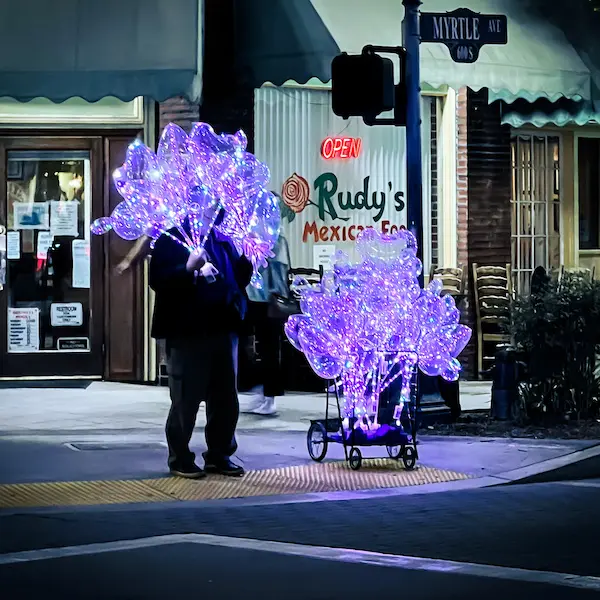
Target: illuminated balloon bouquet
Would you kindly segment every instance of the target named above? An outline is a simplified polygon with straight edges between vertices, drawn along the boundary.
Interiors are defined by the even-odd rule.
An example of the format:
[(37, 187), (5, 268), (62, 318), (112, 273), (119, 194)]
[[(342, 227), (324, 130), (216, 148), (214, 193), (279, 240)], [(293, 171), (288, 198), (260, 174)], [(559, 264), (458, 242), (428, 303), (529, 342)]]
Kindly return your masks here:
[[(217, 135), (211, 127), (204, 123), (194, 123), (189, 135), (176, 124), (166, 125), (155, 153), (138, 139), (128, 146), (125, 164), (113, 173), (115, 185), (123, 199), (110, 216), (98, 219), (92, 225), (92, 233), (103, 234), (112, 230), (125, 240), (134, 240), (146, 235), (154, 241), (162, 234), (168, 235), (192, 252), (203, 248), (213, 228), (231, 240), (240, 254), (244, 253), (253, 265), (252, 285), (262, 288), (261, 266), (265, 266), (279, 235), (280, 217), (277, 197), (267, 189), (270, 176), (268, 167), (246, 150), (247, 139), (242, 130), (233, 135)], [(175, 227), (176, 235), (170, 232)]]
[[(416, 237), (404, 229), (393, 235), (383, 235), (372, 229), (365, 229), (357, 240), (359, 262), (351, 263), (343, 252), (336, 253), (333, 270), (325, 274), (320, 284), (312, 285), (299, 278), (293, 283), (301, 298), (301, 314), (291, 316), (284, 327), (291, 344), (304, 353), (314, 371), (323, 378), (340, 381), (343, 398), (341, 402), (337, 391), (339, 418), (313, 421), (308, 433), (308, 448), (312, 459), (319, 461), (326, 456), (328, 441), (342, 442), (351, 468), (360, 469), (362, 456), (358, 446), (387, 446), (389, 457), (402, 459), (406, 468), (413, 469), (418, 458), (416, 443), (414, 380), (417, 368), (428, 376), (440, 376), (449, 381), (457, 381), (461, 368), (457, 358), (470, 339), (471, 330), (459, 323), (460, 314), (451, 295), (441, 296), (442, 283), (436, 279), (425, 289), (421, 289), (418, 280), (423, 266), (417, 255)], [(380, 406), (381, 394), (386, 391), (392, 396), (390, 406)], [(395, 381), (399, 396), (394, 399), (390, 385)]]
[[(351, 468), (359, 469), (363, 460), (358, 446), (385, 445), (393, 458), (401, 458), (407, 468), (413, 468), (417, 458), (414, 421), (413, 380), (418, 367), (427, 375), (439, 375), (450, 381), (459, 379), (460, 365), (456, 358), (467, 344), (472, 331), (459, 323), (459, 312), (450, 296), (440, 297), (442, 283), (435, 281), (422, 291), (417, 280), (423, 266), (416, 256), (416, 239), (406, 230), (387, 237), (367, 228), (356, 241), (360, 260), (352, 264), (344, 253), (337, 252), (333, 271), (325, 273), (320, 284), (312, 285), (298, 277), (291, 288), (300, 296), (301, 314), (290, 316), (284, 328), (291, 343), (304, 354), (315, 373), (326, 380), (340, 380), (344, 398), (338, 398), (339, 419), (313, 421), (307, 437), (310, 457), (321, 461), (326, 455), (328, 441), (343, 442)], [(125, 164), (112, 175), (123, 200), (108, 217), (98, 219), (91, 225), (94, 234), (104, 234), (112, 229), (123, 239), (134, 240), (146, 235), (153, 240), (166, 233), (191, 252), (203, 248), (212, 229), (231, 239), (238, 252), (247, 256), (253, 267), (252, 285), (260, 288), (263, 284), (259, 271), (271, 255), (280, 231), (280, 215), (277, 197), (267, 189), (270, 175), (268, 167), (246, 151), (247, 139), (242, 131), (232, 135), (217, 135), (207, 123), (195, 123), (189, 135), (172, 123), (164, 129), (156, 153), (137, 140), (128, 147)], [(399, 377), (400, 393), (393, 406), (393, 416), (381, 423), (379, 404), (381, 394)], [(406, 418), (413, 425), (407, 433)]]

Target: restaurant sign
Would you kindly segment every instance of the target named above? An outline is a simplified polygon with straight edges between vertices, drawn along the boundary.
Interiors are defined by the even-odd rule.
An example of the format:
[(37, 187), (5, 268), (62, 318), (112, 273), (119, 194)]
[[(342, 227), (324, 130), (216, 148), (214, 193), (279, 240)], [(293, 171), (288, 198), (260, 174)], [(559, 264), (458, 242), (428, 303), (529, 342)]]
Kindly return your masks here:
[(432, 42), (443, 43), (448, 47), (453, 61), (460, 63), (472, 63), (478, 60), (480, 50), (484, 45), (491, 44), (503, 45), (508, 43), (507, 26), (507, 17), (503, 15), (486, 15), (474, 12), (464, 7), (451, 12), (443, 13), (421, 13), (420, 20), (420, 26), (421, 42)]
[[(391, 180), (387, 184), (387, 190), (374, 190), (369, 176), (364, 177), (361, 188), (354, 190), (342, 189), (337, 175), (331, 172), (325, 172), (318, 175), (311, 185), (306, 178), (296, 173), (287, 178), (282, 187), (281, 196), (282, 200), (281, 207), (282, 217), (290, 223), (309, 206), (315, 207), (318, 219), (305, 221), (301, 238), (304, 243), (329, 242), (352, 242), (360, 232), (366, 228), (379, 228), (383, 234), (393, 233), (404, 227), (394, 223), (383, 217), (391, 212), (399, 213), (405, 209), (404, 191), (395, 189)], [(373, 225), (352, 224), (350, 215), (357, 211), (369, 213)], [(333, 221), (327, 225), (325, 221)]]

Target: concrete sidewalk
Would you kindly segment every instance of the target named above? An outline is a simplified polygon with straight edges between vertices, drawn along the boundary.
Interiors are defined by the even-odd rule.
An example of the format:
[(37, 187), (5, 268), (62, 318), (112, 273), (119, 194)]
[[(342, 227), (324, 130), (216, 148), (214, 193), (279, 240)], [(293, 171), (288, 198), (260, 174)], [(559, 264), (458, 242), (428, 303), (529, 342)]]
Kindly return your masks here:
[[(7, 483), (156, 477), (164, 474), (166, 453), (164, 441), (164, 425), (169, 405), (168, 392), (165, 388), (94, 382), (87, 390), (67, 389), (10, 389), (0, 391), (0, 483)], [(472, 477), (492, 476), (554, 458), (595, 445), (593, 441), (528, 440), (477, 438), (450, 438), (420, 436), (420, 465), (466, 474)], [(242, 414), (239, 425), (239, 450), (237, 456), (248, 469), (258, 470), (311, 465), (306, 448), (306, 434), (311, 419), (324, 416), (325, 395), (289, 394), (279, 402), (279, 416), (269, 418)], [(483, 408), (484, 398), (489, 398), (485, 384), (463, 385), (462, 403), (473, 408)], [(204, 446), (202, 430), (206, 417), (201, 409), (193, 445), (200, 453)], [(343, 447), (332, 444), (325, 461), (343, 459)], [(364, 458), (386, 457), (386, 448), (364, 448)], [(248, 397), (242, 394), (242, 406), (249, 401)]]
[[(164, 387), (133, 385), (103, 382), (94, 382), (86, 389), (39, 389), (25, 388), (0, 390), (0, 433), (5, 436), (25, 434), (32, 436), (61, 431), (73, 431), (106, 433), (123, 430), (132, 431), (158, 428), (162, 430), (169, 407), (168, 389)], [(239, 429), (249, 431), (306, 431), (311, 419), (324, 417), (325, 394), (289, 394), (278, 400), (278, 417), (269, 418), (246, 415), (241, 416)], [(463, 410), (484, 410), (490, 407), (490, 384), (485, 382), (463, 382), (461, 386), (461, 402)], [(248, 403), (250, 397), (241, 393), (240, 400), (242, 407)], [(201, 408), (198, 424), (204, 426), (204, 409)]]

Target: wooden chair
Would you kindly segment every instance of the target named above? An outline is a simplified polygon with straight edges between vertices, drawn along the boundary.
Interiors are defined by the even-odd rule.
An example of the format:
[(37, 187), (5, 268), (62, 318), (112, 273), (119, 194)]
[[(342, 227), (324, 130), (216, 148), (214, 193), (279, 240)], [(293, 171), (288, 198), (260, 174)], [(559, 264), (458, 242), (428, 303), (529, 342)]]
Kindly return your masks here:
[(447, 268), (432, 266), (430, 274), (430, 281), (437, 279), (442, 281), (443, 286), (442, 291), (442, 295), (448, 294), (457, 298), (461, 298), (465, 296), (467, 270), (460, 266), (457, 268)]
[[(510, 316), (510, 303), (513, 296), (513, 286), (510, 263), (503, 267), (497, 266), (481, 266), (473, 263), (473, 274), (474, 294), (476, 313), (476, 322), (478, 342), (478, 376), (481, 378), (485, 363), (494, 362), (497, 345), (502, 344), (508, 344), (511, 340), (510, 335), (503, 332), (503, 326), (509, 322)], [(486, 346), (492, 346), (493, 351), (490, 355), (486, 355)]]
[(310, 284), (316, 284), (321, 282), (324, 272), (323, 266), (320, 266), (319, 269), (305, 268), (295, 268), (289, 269), (288, 274), (288, 284), (291, 286), (296, 276), (300, 276), (305, 278)]
[[(320, 393), (324, 391), (324, 383), (322, 379), (317, 376), (309, 365), (306, 358), (292, 346), (286, 336), (283, 336), (283, 341), (281, 359), (282, 369), (286, 383), (286, 389), (296, 391), (316, 393)], [(288, 283), (291, 285), (297, 275), (303, 277), (311, 284), (315, 284), (321, 281), (324, 273), (324, 269), (321, 265), (319, 269), (305, 268), (293, 268), (288, 271)], [(298, 300), (298, 294), (294, 295)]]

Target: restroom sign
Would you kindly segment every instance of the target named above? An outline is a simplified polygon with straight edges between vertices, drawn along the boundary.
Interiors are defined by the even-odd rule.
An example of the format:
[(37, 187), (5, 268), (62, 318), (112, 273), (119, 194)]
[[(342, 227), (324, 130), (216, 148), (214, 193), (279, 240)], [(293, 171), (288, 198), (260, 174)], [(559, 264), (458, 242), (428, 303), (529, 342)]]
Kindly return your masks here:
[(81, 303), (53, 303), (51, 306), (51, 327), (81, 326), (83, 323), (83, 311)]

